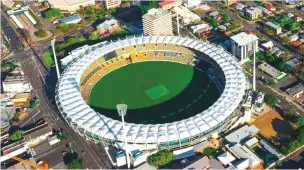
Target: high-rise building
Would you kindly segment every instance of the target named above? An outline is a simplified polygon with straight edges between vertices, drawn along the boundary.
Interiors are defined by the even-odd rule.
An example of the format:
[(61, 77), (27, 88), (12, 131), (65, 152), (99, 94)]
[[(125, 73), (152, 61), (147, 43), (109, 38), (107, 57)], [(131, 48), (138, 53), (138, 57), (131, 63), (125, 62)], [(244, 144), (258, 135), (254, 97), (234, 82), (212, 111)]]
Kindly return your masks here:
[(258, 40), (257, 36), (251, 33), (248, 33), (242, 32), (238, 34), (230, 37), (232, 41), (231, 42), (231, 50), (232, 54), (239, 58), (241, 63), (243, 63), (250, 59), (248, 58), (253, 55), (253, 50), (255, 46), (255, 48), (256, 53), (258, 50)]
[(142, 22), (143, 22), (143, 26), (144, 34), (147, 35), (173, 35), (172, 17), (169, 11), (162, 9), (157, 9), (153, 8), (149, 10), (147, 14), (143, 15)]
[(121, 0), (106, 0), (104, 1), (105, 5), (104, 3), (106, 9), (113, 8), (119, 6), (121, 4)]

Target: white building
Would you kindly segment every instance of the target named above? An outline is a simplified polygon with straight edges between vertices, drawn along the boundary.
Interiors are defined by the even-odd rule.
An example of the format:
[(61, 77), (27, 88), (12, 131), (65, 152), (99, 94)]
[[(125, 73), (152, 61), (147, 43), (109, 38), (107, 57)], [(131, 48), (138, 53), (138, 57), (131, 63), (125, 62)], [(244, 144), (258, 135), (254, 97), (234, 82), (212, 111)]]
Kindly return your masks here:
[(9, 76), (4, 80), (2, 84), (3, 90), (6, 93), (14, 93), (29, 92), (33, 89), (32, 88), (31, 84), (30, 84), (25, 76), (16, 76), (18, 77)]
[(282, 33), (282, 28), (278, 25), (274, 24), (271, 22), (266, 22), (266, 24), (270, 30), (271, 29), (274, 33), (276, 35), (277, 35), (281, 33)]
[(255, 50), (257, 53), (258, 49), (258, 40), (257, 36), (243, 32), (242, 32), (238, 34), (231, 37), (230, 37), (232, 41), (231, 42), (231, 50), (232, 54), (239, 58), (240, 62), (243, 63), (249, 60), (249, 57), (253, 55), (253, 50), (255, 45)]
[(50, 3), (51, 8), (57, 8), (63, 11), (72, 13), (77, 11), (80, 7), (84, 7), (92, 5), (95, 5), (95, 0), (48, 0), (49, 5)]
[(105, 0), (104, 3), (104, 4), (106, 8), (107, 9), (117, 7), (121, 4), (121, 0)]
[(176, 6), (171, 10), (175, 13), (179, 15), (181, 22), (184, 25), (188, 25), (190, 24), (199, 22), (201, 19), (198, 15), (194, 13), (190, 10), (187, 8), (183, 6)]
[(145, 35), (173, 35), (172, 17), (169, 11), (162, 9), (157, 9), (153, 8), (149, 10), (147, 14), (143, 15), (142, 21), (143, 21), (144, 36)]

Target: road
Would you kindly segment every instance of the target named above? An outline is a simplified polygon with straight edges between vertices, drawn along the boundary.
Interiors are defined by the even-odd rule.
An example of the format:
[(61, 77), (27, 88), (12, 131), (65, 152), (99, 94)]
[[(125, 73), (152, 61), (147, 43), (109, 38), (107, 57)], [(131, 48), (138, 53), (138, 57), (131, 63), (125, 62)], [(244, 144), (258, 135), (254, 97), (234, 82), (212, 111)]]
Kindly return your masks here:
[(4, 32), (4, 33), (8, 40), (9, 41), (10, 47), (14, 52), (20, 52), (22, 49), (22, 47), (18, 36), (12, 27), (10, 26), (5, 14), (2, 11), (1, 14), (1, 25), (2, 29)]
[[(44, 76), (41, 77), (41, 75), (46, 75), (47, 71), (37, 67), (35, 63), (35, 58), (31, 57), (30, 59), (24, 60), (18, 60), (21, 62), (21, 66), (24, 72), (28, 79), (31, 83), (35, 92), (40, 99), (40, 103), (38, 109), (41, 115), (48, 123), (52, 128), (57, 129), (62, 128), (64, 133), (68, 134), (68, 140), (65, 142), (71, 142), (73, 150), (79, 154), (83, 151), (86, 153), (83, 157), (84, 157), (84, 163), (82, 168), (96, 169), (105, 168), (111, 168), (109, 163), (107, 157), (92, 147), (92, 142), (86, 140), (81, 136), (77, 134), (74, 130), (69, 127), (64, 120), (62, 120), (56, 107), (52, 101), (52, 97), (48, 95), (53, 95), (54, 91), (54, 87), (45, 86), (44, 81), (49, 81), (51, 80), (43, 80)], [(52, 152), (49, 152), (40, 158), (42, 159), (46, 158), (51, 159)], [(54, 150), (53, 152), (62, 152), (62, 148), (59, 148), (59, 150), (52, 148)], [(54, 77), (51, 81), (57, 81)], [(40, 70), (41, 74), (36, 73)], [(57, 158), (52, 157), (56, 160)]]

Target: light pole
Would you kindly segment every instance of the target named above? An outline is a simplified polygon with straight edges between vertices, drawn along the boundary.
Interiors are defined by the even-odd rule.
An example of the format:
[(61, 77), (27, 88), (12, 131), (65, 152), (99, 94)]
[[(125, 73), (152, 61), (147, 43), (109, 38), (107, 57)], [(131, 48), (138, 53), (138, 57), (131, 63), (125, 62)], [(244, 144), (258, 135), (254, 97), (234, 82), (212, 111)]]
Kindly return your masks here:
[(57, 60), (56, 54), (55, 51), (55, 47), (54, 46), (56, 41), (54, 38), (52, 41), (51, 39), (51, 44), (53, 52), (54, 59), (56, 68), (57, 78), (60, 79), (60, 74), (58, 65)]
[(124, 144), (125, 148), (125, 152), (127, 160), (127, 165), (129, 169), (130, 167), (130, 161), (129, 154), (127, 149), (128, 149), (127, 145), (126, 132), (125, 127), (124, 116), (126, 115), (127, 109), (127, 105), (125, 104), (120, 104), (116, 105), (116, 106), (119, 116), (121, 116), (123, 125), (124, 140), (125, 146)]

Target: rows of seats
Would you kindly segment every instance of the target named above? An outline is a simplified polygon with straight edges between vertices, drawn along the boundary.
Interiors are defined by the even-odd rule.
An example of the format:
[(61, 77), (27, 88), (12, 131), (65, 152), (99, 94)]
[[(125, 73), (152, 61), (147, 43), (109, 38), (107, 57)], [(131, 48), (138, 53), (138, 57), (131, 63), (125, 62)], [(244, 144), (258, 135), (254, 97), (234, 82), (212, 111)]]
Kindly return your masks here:
[(143, 52), (144, 51), (172, 51), (182, 53), (184, 54), (195, 55), (193, 51), (185, 47), (174, 44), (169, 44), (161, 43), (157, 44), (153, 43), (145, 43), (147, 44), (142, 44), (134, 46), (129, 46), (122, 48), (116, 50), (117, 57), (118, 56), (127, 55), (141, 51)]
[(125, 58), (120, 56), (107, 61), (105, 61), (102, 63), (101, 64), (102, 60), (98, 59), (95, 63), (97, 63), (100, 65), (98, 70), (96, 69), (89, 73), (86, 78), (82, 82), (80, 87), (80, 91), (85, 102), (88, 102), (89, 95), (92, 88), (101, 77), (115, 69), (128, 64), (130, 63), (130, 61), (125, 59)]

